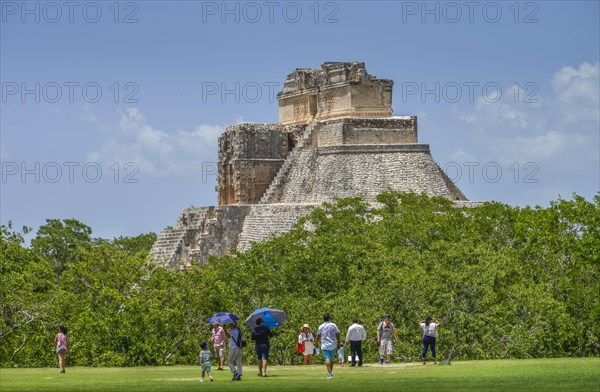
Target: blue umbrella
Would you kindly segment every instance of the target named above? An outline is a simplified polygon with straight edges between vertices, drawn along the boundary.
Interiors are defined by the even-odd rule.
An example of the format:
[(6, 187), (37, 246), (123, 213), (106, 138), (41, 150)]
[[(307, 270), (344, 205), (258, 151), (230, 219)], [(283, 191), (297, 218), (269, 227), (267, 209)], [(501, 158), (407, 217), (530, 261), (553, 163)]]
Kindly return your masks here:
[(239, 317), (232, 313), (228, 312), (222, 312), (215, 314), (208, 319), (208, 323), (211, 324), (222, 324), (235, 323), (238, 319), (239, 321)]
[(287, 316), (285, 314), (283, 310), (271, 308), (262, 308), (254, 311), (245, 321), (250, 327), (256, 327), (256, 320), (261, 317), (264, 321), (264, 325), (271, 329), (277, 328), (287, 320)]

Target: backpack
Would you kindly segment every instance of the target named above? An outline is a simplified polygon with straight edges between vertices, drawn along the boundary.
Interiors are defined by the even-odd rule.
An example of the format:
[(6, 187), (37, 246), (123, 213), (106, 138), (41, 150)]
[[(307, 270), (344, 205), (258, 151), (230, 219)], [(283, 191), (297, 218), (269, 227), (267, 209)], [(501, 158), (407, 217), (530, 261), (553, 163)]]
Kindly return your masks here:
[(247, 341), (245, 337), (240, 328), (238, 328), (239, 334), (238, 332), (238, 337), (237, 341), (234, 340), (236, 344), (239, 348), (245, 348), (247, 345)]
[(298, 338), (296, 349), (296, 353), (303, 355), (303, 354), (305, 350), (305, 344), (304, 340), (306, 337), (306, 336), (303, 331)]

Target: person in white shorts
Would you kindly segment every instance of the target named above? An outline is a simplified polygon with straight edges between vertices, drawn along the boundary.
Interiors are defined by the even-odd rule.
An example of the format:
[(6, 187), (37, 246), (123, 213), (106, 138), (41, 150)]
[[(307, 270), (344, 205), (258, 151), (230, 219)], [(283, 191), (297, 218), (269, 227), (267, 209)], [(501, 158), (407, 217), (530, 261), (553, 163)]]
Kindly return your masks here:
[(384, 364), (384, 354), (386, 358), (385, 364), (391, 364), (391, 356), (393, 348), (392, 343), (398, 340), (396, 331), (394, 325), (390, 321), (390, 315), (384, 315), (384, 320), (380, 323), (377, 329), (377, 342), (379, 346), (380, 364)]

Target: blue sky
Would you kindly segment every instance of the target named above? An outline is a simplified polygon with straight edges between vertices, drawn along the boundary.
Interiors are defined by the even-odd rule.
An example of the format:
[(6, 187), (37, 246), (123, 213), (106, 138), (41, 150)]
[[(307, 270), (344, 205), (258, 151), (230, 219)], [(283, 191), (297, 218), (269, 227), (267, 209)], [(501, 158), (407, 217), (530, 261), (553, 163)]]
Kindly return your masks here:
[(471, 200), (494, 200), (513, 205), (548, 205), (548, 201), (576, 193), (591, 199), (600, 189), (600, 94), (599, 90), (600, 10), (598, 1), (447, 1), (253, 1), (82, 1), (2, 1), (0, 26), (1, 132), (1, 222), (36, 228), (48, 218), (75, 218), (92, 227), (96, 236), (109, 237), (155, 231), (174, 224), (183, 207), (216, 205), (214, 168), (217, 156), (217, 139), (227, 126), (242, 122), (276, 123), (278, 106), (270, 93), (280, 91), (287, 74), (299, 67), (318, 67), (326, 61), (364, 61), (370, 74), (394, 80), (393, 114), (418, 116), (420, 142), (429, 144), (434, 158)]

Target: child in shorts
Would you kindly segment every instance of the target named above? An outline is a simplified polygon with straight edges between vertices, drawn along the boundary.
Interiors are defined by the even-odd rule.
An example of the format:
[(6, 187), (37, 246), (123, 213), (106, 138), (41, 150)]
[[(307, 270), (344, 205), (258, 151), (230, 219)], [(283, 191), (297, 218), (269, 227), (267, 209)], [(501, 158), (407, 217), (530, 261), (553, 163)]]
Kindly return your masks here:
[(213, 376), (211, 370), (211, 364), (212, 354), (207, 348), (207, 343), (203, 341), (200, 344), (201, 350), (199, 354), (199, 358), (202, 369), (202, 377), (200, 381), (204, 382), (205, 373), (208, 373), (211, 383), (213, 380)]
[(340, 367), (344, 367), (344, 349), (343, 347), (339, 349), (338, 350), (338, 354)]

